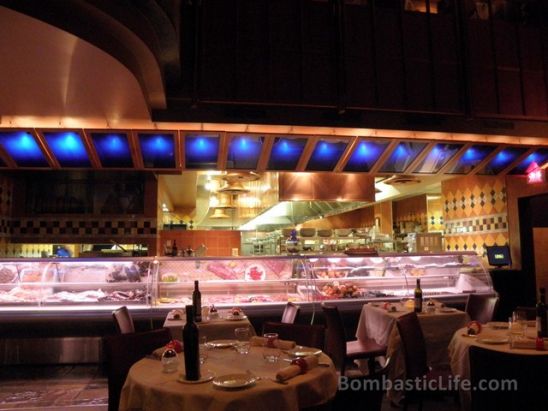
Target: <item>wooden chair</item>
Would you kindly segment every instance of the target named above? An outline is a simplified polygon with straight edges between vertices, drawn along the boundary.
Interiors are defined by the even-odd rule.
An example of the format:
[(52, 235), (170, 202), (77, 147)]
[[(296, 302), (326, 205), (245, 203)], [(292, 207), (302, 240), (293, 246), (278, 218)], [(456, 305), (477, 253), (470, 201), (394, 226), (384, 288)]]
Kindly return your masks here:
[(168, 328), (163, 328), (150, 331), (134, 333), (129, 333), (103, 337), (103, 357), (108, 380), (108, 411), (114, 411), (118, 410), (121, 391), (130, 368), (133, 364), (142, 358), (151, 353), (156, 349), (166, 345), (171, 339), (171, 334)]
[(121, 334), (134, 333), (135, 329), (134, 323), (130, 313), (126, 306), (122, 306), (112, 312), (112, 314), (117, 331)]
[(298, 316), (300, 312), (300, 307), (291, 302), (288, 302), (285, 307), (282, 316), (281, 321), (282, 323), (293, 324), (295, 323)]
[(324, 313), (327, 329), (325, 351), (331, 358), (342, 376), (344, 375), (347, 365), (352, 363), (358, 359), (367, 359), (370, 373), (374, 371), (375, 367), (375, 357), (385, 355), (387, 347), (377, 344), (372, 338), (365, 341), (356, 340), (347, 342), (343, 322), (337, 307), (322, 303), (322, 309)]
[(494, 314), (499, 302), (499, 297), (488, 296), (476, 294), (469, 294), (465, 308), (465, 311), (469, 316), (471, 320), (474, 320), (484, 324), (493, 320)]
[[(440, 381), (447, 386), (448, 381), (451, 374), (449, 370), (444, 369), (438, 370), (431, 370), (427, 363), (427, 358), (426, 345), (421, 326), (416, 313), (412, 312), (398, 318), (396, 322), (401, 341), (405, 367), (406, 381), (424, 381), (427, 385), (430, 380)], [(408, 390), (406, 384), (406, 390), (404, 394), (404, 411), (407, 409), (410, 402), (418, 401), (419, 410), (422, 410), (423, 397), (426, 387), (414, 387)]]
[(508, 382), (513, 384), (515, 380), (516, 387), (507, 387), (503, 389), (471, 389), (471, 395), (472, 402), (471, 407), (472, 411), (529, 410), (539, 411), (547, 409), (548, 399), (548, 386), (546, 373), (548, 369), (548, 355), (530, 355), (496, 351), (477, 346), (469, 347), (470, 375), (472, 387), (482, 388), (481, 384), (493, 382), (499, 384)]
[(318, 348), (323, 350), (325, 337), (325, 327), (321, 325), (290, 324), (275, 322), (263, 322), (263, 333), (277, 333), (280, 339), (293, 340), (299, 345)]
[(341, 380), (333, 405), (333, 410), (358, 411), (380, 411), (382, 408), (382, 403), (385, 392), (384, 383), (387, 377), (390, 364), (390, 357), (385, 363), (384, 367), (372, 374), (368, 374), (367, 376), (349, 377), (345, 380)]

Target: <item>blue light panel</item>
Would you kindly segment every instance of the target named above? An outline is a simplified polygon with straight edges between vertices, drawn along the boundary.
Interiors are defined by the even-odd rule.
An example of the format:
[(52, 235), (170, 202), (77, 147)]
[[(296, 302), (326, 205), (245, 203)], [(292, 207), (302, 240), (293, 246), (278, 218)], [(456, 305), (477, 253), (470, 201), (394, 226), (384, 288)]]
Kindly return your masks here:
[(185, 141), (185, 167), (191, 169), (215, 169), (217, 165), (219, 145), (219, 136), (202, 136), (198, 135), (196, 136), (186, 136)]
[(91, 137), (101, 163), (104, 168), (131, 168), (133, 164), (131, 157), (131, 153), (126, 133), (92, 133)]
[(0, 132), (0, 143), (4, 149), (11, 157), (19, 167), (48, 167), (49, 165), (44, 155), (34, 137), (29, 132), (23, 131), (10, 131), (6, 132)]
[(389, 143), (387, 142), (361, 141), (355, 148), (344, 169), (344, 171), (353, 172), (368, 172), (373, 166), (385, 150)]
[(450, 174), (465, 174), (470, 172), (494, 150), (496, 146), (488, 145), (473, 145), (465, 151), (459, 160), (451, 170), (446, 173)]
[(507, 147), (502, 150), (494, 156), (479, 174), (484, 175), (495, 175), (499, 173), (507, 167), (528, 149), (524, 147)]
[(462, 148), (463, 144), (455, 144), (438, 143), (434, 147), (426, 157), (414, 171), (414, 173), (437, 173), (458, 151), (458, 150)]
[(536, 167), (531, 167), (533, 162), (539, 167), (542, 167), (548, 160), (548, 149), (544, 148), (543, 149), (539, 149), (532, 153), (528, 156), (522, 161), (521, 161), (519, 165), (514, 168), (509, 174), (525, 174), (532, 170), (528, 168), (534, 168)]
[(299, 160), (306, 144), (306, 139), (304, 138), (293, 139), (283, 138), (276, 138), (272, 148), (267, 169), (272, 170), (294, 170), (297, 166)]
[(404, 171), (415, 158), (419, 155), (422, 150), (426, 147), (427, 143), (417, 142), (400, 142), (387, 161), (383, 165), (380, 170), (380, 172), (387, 173), (400, 173)]
[(145, 168), (175, 168), (175, 147), (173, 134), (168, 133), (139, 133), (139, 140), (143, 161)]
[(263, 137), (247, 136), (238, 136), (231, 139), (228, 147), (227, 168), (232, 169), (254, 169), (256, 168), (261, 151), (263, 142)]
[(50, 149), (62, 167), (90, 167), (90, 163), (89, 158), (81, 137), (78, 133), (71, 131), (57, 131), (55, 132), (43, 132), (44, 136)]
[(344, 151), (348, 143), (346, 142), (331, 142), (323, 140), (320, 140), (316, 145), (307, 165), (306, 170), (309, 171), (329, 171), (333, 170)]

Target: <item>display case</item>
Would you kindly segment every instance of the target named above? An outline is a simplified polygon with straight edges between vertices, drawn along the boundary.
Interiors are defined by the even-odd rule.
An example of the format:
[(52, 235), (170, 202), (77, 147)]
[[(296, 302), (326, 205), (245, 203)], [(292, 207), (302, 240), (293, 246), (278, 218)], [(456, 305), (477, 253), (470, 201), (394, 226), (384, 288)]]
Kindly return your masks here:
[(292, 301), (300, 304), (304, 308), (320, 301), (331, 301), (344, 305), (360, 305), (369, 300), (397, 300), (412, 298), (417, 278), (420, 278), (424, 298), (435, 298), (443, 301), (464, 302), (470, 293), (495, 294), (489, 274), (476, 253), (460, 253), (418, 254), (385, 254), (378, 256), (348, 256), (344, 255), (322, 256), (298, 256), (185, 259), (163, 259), (158, 262), (158, 280), (156, 284), (155, 301), (158, 306), (178, 306), (190, 304), (194, 280), (199, 280), (203, 305), (230, 306), (243, 306), (249, 309), (259, 306), (263, 308)]
[(120, 305), (126, 305), (133, 309), (139, 308), (154, 309), (178, 307), (191, 303), (191, 296), (195, 280), (199, 280), (203, 305), (262, 307), (284, 304), (289, 300), (306, 306), (321, 301), (355, 302), (360, 303), (371, 300), (392, 300), (412, 297), (416, 279), (420, 278), (424, 297), (464, 301), (469, 293), (494, 293), (489, 274), (475, 253), (442, 253), (438, 254), (385, 254), (378, 256), (307, 256), (167, 258), (142, 258), (102, 260), (80, 259), (0, 260), (0, 304), (3, 313), (17, 311), (21, 312), (34, 310), (75, 312), (88, 310), (109, 312)]

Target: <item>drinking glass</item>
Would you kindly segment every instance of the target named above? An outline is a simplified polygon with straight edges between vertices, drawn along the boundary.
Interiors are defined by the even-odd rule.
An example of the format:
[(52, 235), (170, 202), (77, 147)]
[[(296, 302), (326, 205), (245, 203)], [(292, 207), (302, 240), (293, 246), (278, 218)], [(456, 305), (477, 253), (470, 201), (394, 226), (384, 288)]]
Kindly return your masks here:
[(178, 357), (176, 352), (174, 349), (168, 348), (162, 353), (161, 360), (162, 365), (163, 369), (163, 372), (168, 373), (172, 373), (177, 371), (178, 363)]
[(250, 349), (250, 341), (249, 343), (250, 336), (250, 332), (248, 327), (242, 327), (234, 329), (235, 336), (238, 341), (236, 348), (237, 352), (241, 354), (248, 354)]
[(280, 349), (266, 346), (263, 349), (263, 357), (266, 361), (270, 363), (274, 363), (277, 362), (281, 354)]
[(278, 334), (276, 333), (267, 333), (263, 334), (263, 337), (267, 338), (266, 346), (272, 348), (276, 347), (275, 346), (274, 342), (278, 339)]
[(517, 310), (512, 313), (512, 321), (513, 325), (517, 324), (519, 328), (513, 333), (516, 334), (521, 334), (521, 336), (525, 338), (526, 337), (527, 323), (527, 319), (525, 311), (519, 310)]
[(199, 360), (200, 364), (204, 364), (206, 360), (208, 357), (208, 351), (207, 338), (206, 336), (203, 336), (199, 337)]

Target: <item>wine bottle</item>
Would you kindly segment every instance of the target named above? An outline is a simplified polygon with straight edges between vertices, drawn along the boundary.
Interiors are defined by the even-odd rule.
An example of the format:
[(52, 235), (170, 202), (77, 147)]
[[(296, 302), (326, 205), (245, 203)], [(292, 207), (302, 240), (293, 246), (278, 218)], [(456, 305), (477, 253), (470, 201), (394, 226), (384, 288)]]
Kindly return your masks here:
[(422, 312), (422, 303), (423, 301), (422, 290), (420, 286), (420, 279), (416, 279), (416, 287), (414, 291), (414, 310), (417, 314), (418, 313)]
[(201, 322), (201, 293), (199, 289), (199, 281), (195, 279), (194, 284), (194, 290), (192, 294), (192, 302), (194, 310), (194, 317), (196, 322)]
[(171, 251), (171, 255), (175, 257), (176, 257), (178, 253), (178, 249), (176, 244), (176, 240), (174, 240), (173, 243)]
[(547, 308), (545, 298), (545, 288), (540, 288), (540, 295), (539, 300), (536, 305), (536, 318), (537, 332), (537, 336), (543, 338), (548, 337), (548, 323)]
[(185, 379), (191, 381), (196, 381), (200, 379), (199, 347), (199, 333), (198, 328), (194, 321), (194, 310), (192, 305), (186, 305), (186, 313), (187, 321), (183, 329), (183, 344), (184, 350), (185, 372)]

